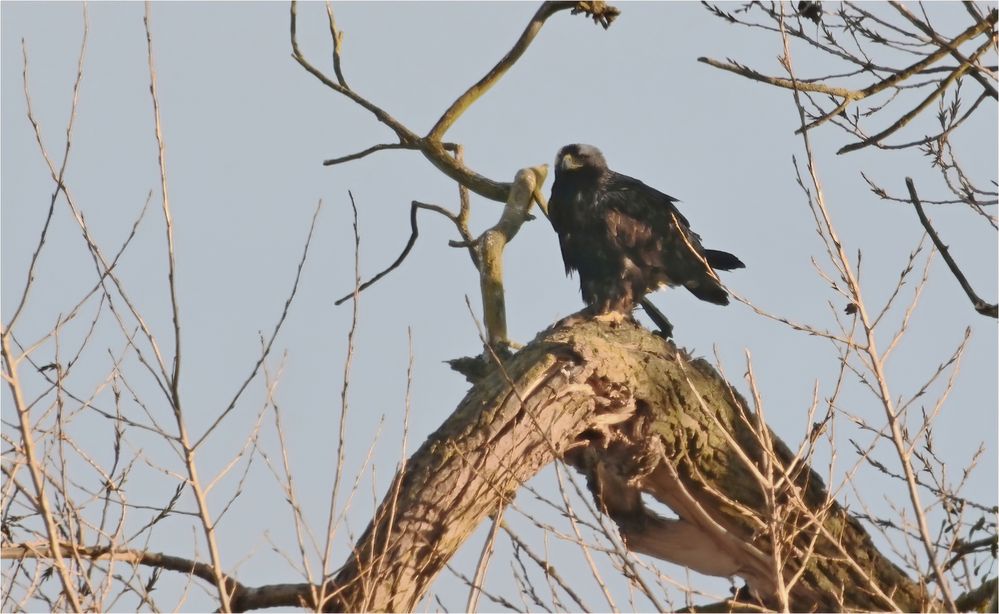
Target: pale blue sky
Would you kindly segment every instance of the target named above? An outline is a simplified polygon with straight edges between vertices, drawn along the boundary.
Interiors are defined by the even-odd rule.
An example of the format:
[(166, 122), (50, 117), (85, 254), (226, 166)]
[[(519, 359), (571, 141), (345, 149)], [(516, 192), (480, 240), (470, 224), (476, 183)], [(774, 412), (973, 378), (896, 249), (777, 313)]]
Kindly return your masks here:
[[(306, 515), (317, 531), (324, 524), (350, 307), (332, 304), (354, 284), (349, 189), (358, 204), (364, 279), (394, 260), (408, 236), (411, 199), (457, 208), (456, 186), (415, 152), (386, 152), (335, 168), (320, 162), (394, 138), (366, 112), (319, 84), (290, 58), (287, 3), (154, 3), (152, 22), (175, 232), (184, 349), (183, 399), (192, 429), (199, 432), (223, 409), (257, 358), (259, 330), (268, 334), (282, 309), (316, 201), (326, 202), (296, 301), (276, 347), (288, 354), (278, 393)], [(723, 279), (764, 309), (823, 328), (835, 326), (827, 301), (845, 305), (814, 272), (809, 258), (826, 259), (790, 163), (803, 157), (791, 93), (761, 85), (696, 62), (696, 57), (730, 58), (777, 75), (781, 42), (774, 35), (727, 25), (696, 3), (630, 3), (608, 31), (564, 12), (551, 19), (521, 61), (451, 129), (446, 139), (465, 144), (467, 164), (494, 180), (509, 181), (518, 168), (548, 162), (566, 142), (589, 142), (603, 149), (610, 165), (674, 196), (707, 246), (735, 252), (748, 266)], [(414, 363), (409, 449), (414, 450), (454, 408), (468, 386), (441, 361), (480, 351), (465, 295), (480, 314), (477, 279), (465, 253), (446, 246), (455, 234), (448, 221), (421, 213), (420, 239), (404, 266), (363, 294), (352, 383), (347, 475), (353, 475), (384, 415), (375, 461), (376, 485), (363, 487), (348, 522), (360, 534), (397, 461), (406, 386), (408, 331), (412, 331)], [(106, 251), (114, 253), (152, 189), (153, 206), (119, 272), (150, 325), (170, 347), (171, 328), (141, 3), (94, 3), (75, 137), (66, 181)], [(344, 72), (352, 87), (420, 134), (426, 132), (449, 103), (505, 53), (536, 8), (534, 3), (343, 3), (335, 7), (344, 32)], [(60, 156), (81, 32), (80, 4), (4, 2), (2, 6), (2, 316), (9, 320), (53, 190), (26, 117), (21, 77), (21, 38), (29, 51), (32, 102), (49, 150)], [(957, 346), (967, 325), (973, 332), (957, 383), (938, 423), (935, 444), (956, 475), (981, 441), (987, 452), (964, 494), (984, 503), (996, 503), (997, 323), (977, 315), (938, 257), (906, 338), (888, 366), (894, 396), (910, 396)], [(801, 439), (816, 380), (821, 398), (832, 391), (837, 361), (829, 342), (793, 332), (737, 303), (723, 308), (700, 302), (685, 292), (663, 292), (652, 297), (673, 320), (677, 343), (712, 361), (716, 351), (731, 381), (745, 392), (745, 350), (751, 351), (770, 425), (792, 445)], [(836, 157), (847, 136), (828, 125), (812, 134), (827, 201), (850, 255), (863, 250), (863, 288), (876, 310), (887, 297), (922, 230), (911, 208), (874, 198), (858, 174), (862, 169), (898, 196), (905, 193), (904, 176), (913, 176), (924, 198), (943, 198), (942, 182), (919, 155), (868, 151)], [(565, 278), (555, 235), (543, 217), (525, 226), (506, 252), (509, 334), (522, 342), (581, 306), (576, 279)], [(294, 552), (288, 507), (258, 458), (246, 489), (219, 529), (228, 570), (248, 555), (237, 576), (248, 584), (301, 581), (263, 539), (265, 530), (280, 547)], [(60, 200), (30, 303), (16, 334), (26, 344), (46, 332), (97, 279), (76, 225)], [(929, 213), (979, 294), (992, 302), (997, 296), (996, 233), (963, 207), (931, 207)], [(961, 160), (980, 184), (994, 179), (997, 163), (995, 102), (966, 128)], [(264, 398), (260, 381), (199, 457), (209, 473), (223, 465), (245, 437)], [(109, 319), (66, 383), (85, 395), (104, 378), (123, 340)], [(300, 6), (300, 43), (315, 65), (329, 71), (329, 37), (322, 4)], [(184, 517), (173, 517), (156, 530), (149, 548), (183, 556), (206, 555)], [(127, 488), (132, 503), (155, 506), (169, 500), (173, 485), (157, 469), (141, 468)], [(76, 420), (76, 437), (102, 462), (110, 462), (110, 424), (85, 414)], [(905, 497), (898, 484), (865, 470), (856, 486), (877, 513)], [(880, 425), (884, 418), (874, 398), (853, 381), (841, 400), (848, 410)], [(943, 31), (963, 30), (967, 16), (957, 3), (929, 7)], [(445, 571), (435, 591), (449, 609), (464, 608), (465, 590)], [(175, 456), (151, 438), (137, 434), (131, 444), (176, 470)], [(830, 72), (820, 58), (797, 45), (791, 49), (801, 75)], [(501, 206), (473, 197), (474, 231), (495, 223)], [(838, 472), (854, 462), (847, 438), (868, 439), (841, 420)], [(79, 321), (64, 332), (63, 351), (80, 343), (87, 324)], [(134, 359), (125, 362), (151, 403), (156, 396)], [(478, 555), (481, 531), (455, 562), (467, 569)], [(183, 609), (210, 608), (211, 601), (196, 591)], [(162, 608), (174, 608), (177, 586), (165, 584)], [(261, 446), (277, 451), (269, 418)], [(494, 566), (492, 578), (505, 587), (506, 562)], [(150, 515), (134, 510), (127, 521), (137, 529)], [(36, 350), (41, 363), (54, 360), (50, 343)], [(235, 475), (215, 495), (220, 501), (235, 489)], [(933, 130), (915, 123), (907, 141)], [(602, 609), (595, 586), (589, 588), (590, 604)], [(878, 459), (897, 468), (887, 450)], [(96, 475), (80, 474), (91, 488)], [(151, 408), (168, 417), (161, 401)]]

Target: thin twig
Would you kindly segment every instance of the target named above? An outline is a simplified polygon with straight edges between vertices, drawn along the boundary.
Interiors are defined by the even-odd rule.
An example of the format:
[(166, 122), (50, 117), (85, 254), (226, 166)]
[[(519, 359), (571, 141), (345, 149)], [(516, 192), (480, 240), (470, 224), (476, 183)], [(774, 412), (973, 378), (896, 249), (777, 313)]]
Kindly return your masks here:
[[(791, 80), (782, 78), (765, 75), (757, 71), (736, 63), (727, 63), (705, 57), (699, 57), (696, 61), (764, 83), (792, 90), (795, 84)], [(850, 100), (858, 100), (864, 97), (861, 91), (826, 85), (822, 83), (809, 83), (797, 82), (800, 91), (821, 93)]]
[(411, 234), (401, 253), (393, 263), (370, 279), (360, 284), (355, 290), (335, 301), (334, 305), (339, 305), (355, 297), (362, 291), (366, 289), (400, 266), (412, 250), (419, 235), (419, 230), (417, 220), (417, 211), (423, 209), (436, 212), (446, 217), (457, 224), (457, 218), (453, 213), (443, 207), (435, 205), (412, 201), (410, 215)]
[(501, 500), (497, 505), (497, 509), (493, 516), (490, 530), (482, 549), (471, 583), (465, 609), (469, 613), (476, 612), (481, 588), (484, 584), (485, 577), (494, 549), (496, 538), (503, 521), (503, 516), (505, 509)]
[(292, 287), (284, 304), (282, 312), (261, 353), (250, 372), (226, 407), (193, 445), (196, 450), (218, 426), (234, 409), (242, 394), (256, 377), (261, 367), (273, 348), (273, 344), (289, 314), (290, 308), (296, 296), (304, 266), (307, 260), (319, 215), (323, 207), (323, 201), (319, 200), (313, 212), (304, 246), (302, 255), (298, 263)]
[[(879, 144), (882, 140), (908, 124), (911, 120), (923, 111), (935, 100), (940, 96), (955, 82), (969, 70), (972, 63), (962, 65), (956, 69), (942, 81), (936, 89), (915, 107), (893, 123), (892, 125), (878, 133), (859, 142), (847, 145), (839, 149), (837, 153), (842, 154), (858, 150), (874, 144)], [(971, 56), (971, 62), (975, 61), (994, 46), (992, 38), (981, 45)]]
[[(933, 569), (948, 610), (956, 611), (950, 588), (936, 559), (933, 542), (929, 530), (914, 471), (899, 416), (888, 385), (884, 367), (883, 357), (879, 352), (875, 335), (865, 304), (860, 285), (832, 222), (825, 200), (814, 157), (809, 131), (801, 131), (810, 179), (815, 189), (816, 204), (821, 216), (820, 232), (827, 234), (835, 250), (835, 257), (851, 294), (864, 330), (867, 342), (864, 350), (870, 362), (869, 366), (876, 381), (876, 393), (885, 413), (892, 443), (895, 449), (905, 477), (909, 497), (929, 563)], [(782, 17), (780, 21), (784, 46), (782, 61), (791, 79), (795, 79), (791, 58), (789, 37), (783, 28), (784, 22)], [(801, 103), (799, 90), (793, 89), (793, 96), (802, 126), (806, 124), (804, 108)]]
[[(926, 23), (915, 16), (903, 5), (895, 0), (890, 0), (889, 4), (921, 31), (928, 36), (938, 45), (947, 49), (953, 57), (963, 64), (972, 64), (971, 60), (967, 58), (951, 43), (942, 38), (939, 34)], [(995, 99), (999, 99), (999, 91), (982, 75), (978, 65), (972, 65), (971, 76), (976, 79), (988, 95)]]
[[(322, 554), (322, 572), (324, 577), (329, 573), (333, 542), (336, 532), (336, 506), (343, 476), (343, 468), (345, 461), (346, 427), (349, 410), (349, 395), (350, 377), (355, 351), (355, 338), (359, 315), (360, 269), (360, 238), (357, 207), (352, 193), (348, 191), (351, 207), (353, 225), (354, 275), (355, 286), (353, 296), (351, 322), (347, 337), (347, 348), (340, 394), (341, 405), (339, 415), (339, 422), (337, 446), (337, 459), (330, 493), (325, 545)], [(320, 603), (325, 603), (330, 597), (325, 582), (320, 590)]]
[(379, 151), (399, 149), (418, 150), (418, 146), (414, 144), (400, 143), (390, 143), (388, 144), (378, 144), (356, 153), (336, 158), (324, 160), (322, 164), (326, 167), (360, 159)]
[(181, 333), (179, 306), (177, 297), (175, 249), (172, 216), (170, 211), (165, 160), (165, 149), (160, 116), (157, 83), (150, 23), (151, 3), (147, 0), (143, 21), (146, 35), (148, 68), (150, 79), (150, 90), (154, 114), (154, 130), (157, 144), (162, 205), (166, 230), (167, 252), (169, 265), (168, 282), (171, 301), (175, 341), (173, 368), (169, 379), (170, 389), (169, 400), (176, 420), (179, 440), (183, 448), (189, 486), (196, 502), (205, 539), (208, 547), (221, 608), (225, 612), (231, 611), (231, 589), (223, 572), (223, 565), (211, 512), (208, 505), (207, 496), (200, 482), (194, 448), (190, 442), (182, 411), (180, 395)]

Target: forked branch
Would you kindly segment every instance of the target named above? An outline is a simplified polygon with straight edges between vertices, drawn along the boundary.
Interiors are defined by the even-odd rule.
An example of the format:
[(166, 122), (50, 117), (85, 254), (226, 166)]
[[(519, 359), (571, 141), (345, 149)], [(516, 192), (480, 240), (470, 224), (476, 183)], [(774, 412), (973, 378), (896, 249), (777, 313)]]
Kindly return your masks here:
[[(839, 103), (831, 110), (812, 120), (796, 130), (798, 134), (816, 127), (841, 115), (853, 103), (900, 86), (914, 76), (927, 73), (932, 65), (949, 55), (961, 60), (956, 68), (943, 68), (949, 73), (926, 99), (887, 128), (876, 135), (843, 147), (838, 153), (846, 153), (877, 143), (906, 125), (912, 118), (920, 113), (963, 75), (969, 72), (982, 84), (988, 95), (995, 97), (995, 88), (979, 73), (978, 60), (990, 47), (994, 47), (996, 36), (994, 29), (999, 19), (999, 11), (993, 9), (983, 18), (976, 21), (953, 39), (947, 40), (933, 32), (932, 36), (937, 48), (909, 66), (899, 69), (878, 69), (890, 70), (890, 74), (859, 90), (834, 86), (819, 80), (790, 79), (766, 75), (733, 61), (724, 62), (704, 57), (698, 58), (699, 62), (743, 76), (752, 80), (787, 89), (828, 95), (840, 99)], [(983, 34), (988, 34), (988, 40), (970, 57), (966, 57), (958, 51), (959, 46)], [(869, 59), (849, 58), (862, 66), (863, 71), (875, 73)], [(924, 32), (926, 26), (902, 8), (900, 12)], [(834, 53), (831, 49), (825, 48), (827, 52)]]
[(459, 97), (444, 113), (425, 138), (432, 141), (440, 141), (446, 132), (471, 105), (489, 90), (520, 58), (540, 31), (546, 20), (557, 12), (571, 8), (573, 14), (584, 13), (607, 29), (619, 13), (618, 9), (598, 0), (577, 2), (567, 1), (546, 1), (540, 7), (510, 51), (482, 78)]
[(390, 128), (396, 135), (399, 143), (376, 145), (358, 153), (326, 160), (323, 165), (332, 165), (358, 159), (374, 152), (389, 149), (418, 149), (427, 160), (449, 177), (481, 196), (494, 201), (506, 203), (512, 184), (492, 180), (474, 171), (448, 152), (455, 150), (455, 145), (443, 142), (442, 138), (446, 132), (470, 106), (496, 84), (524, 53), (547, 20), (556, 13), (564, 10), (587, 15), (606, 29), (619, 13), (618, 9), (598, 0), (582, 0), (577, 2), (555, 1), (545, 2), (534, 15), (512, 48), (487, 74), (452, 103), (425, 137), (421, 137), (386, 111), (349, 87), (342, 75), (341, 60), (342, 32), (337, 28), (331, 6), (327, 4), (331, 35), (334, 41), (334, 78), (328, 76), (306, 59), (299, 46), (297, 35), (297, 2), (293, 0), (290, 7), (292, 57), (308, 72), (325, 85), (373, 114), (377, 120)]

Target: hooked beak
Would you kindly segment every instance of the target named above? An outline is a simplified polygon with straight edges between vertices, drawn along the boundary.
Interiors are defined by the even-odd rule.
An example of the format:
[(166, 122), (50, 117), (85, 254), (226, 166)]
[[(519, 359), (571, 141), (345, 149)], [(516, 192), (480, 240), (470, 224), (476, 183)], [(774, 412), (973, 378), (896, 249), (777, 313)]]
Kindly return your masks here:
[(562, 156), (558, 162), (558, 168), (562, 170), (571, 171), (582, 167), (583, 165), (575, 159), (571, 153), (567, 153)]

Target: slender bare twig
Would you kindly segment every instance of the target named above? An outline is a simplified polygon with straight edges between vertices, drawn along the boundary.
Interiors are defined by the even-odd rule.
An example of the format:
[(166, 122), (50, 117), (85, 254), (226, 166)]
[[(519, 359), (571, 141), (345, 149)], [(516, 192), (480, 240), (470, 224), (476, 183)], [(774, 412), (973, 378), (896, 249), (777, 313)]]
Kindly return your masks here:
[[(25, 287), (13, 315), (6, 325), (9, 330), (13, 328), (27, 302), (30, 289), (35, 279), (35, 269), (38, 258), (44, 246), (48, 230), (53, 216), (55, 204), (60, 191), (67, 166), (72, 142), (72, 135), (75, 122), (80, 88), (82, 82), (84, 62), (89, 28), (87, 5), (83, 3), (83, 33), (72, 97), (71, 110), (66, 130), (66, 139), (62, 162), (56, 177), (56, 186), (50, 199), (50, 204), (36, 248), (32, 255), (26, 276)], [(23, 70), (22, 74), (24, 93), (30, 110), (30, 100), (28, 74), (28, 58), (26, 41), (22, 39)], [(44, 150), (38, 125), (31, 113), (28, 120), (32, 123), (39, 146)]]
[(499, 506), (493, 515), (492, 522), (487, 538), (483, 545), (478, 562), (475, 569), (475, 573), (470, 584), (470, 589), (465, 608), (468, 613), (476, 612), (481, 588), (484, 584), (485, 576), (494, 551), (495, 541), (503, 521), (504, 506)]
[(390, 143), (386, 144), (380, 144), (374, 145), (356, 153), (335, 158), (324, 160), (322, 164), (325, 166), (330, 166), (344, 163), (360, 159), (378, 151), (404, 149), (409, 150), (416, 150), (420, 149), (416, 145), (403, 143)]
[[(697, 61), (713, 67), (728, 71), (760, 82), (788, 89), (793, 88), (792, 80), (777, 77), (768, 76), (740, 64), (732, 62), (723, 62), (706, 57), (698, 57)], [(821, 93), (849, 100), (857, 100), (864, 97), (860, 90), (830, 86), (822, 83), (807, 83), (799, 83), (799, 91)]]
[(193, 443), (196, 450), (234, 409), (242, 394), (256, 377), (264, 362), (272, 350), (274, 342), (283, 326), (297, 293), (304, 266), (307, 260), (317, 224), (319, 215), (323, 207), (323, 201), (319, 200), (313, 212), (304, 246), (302, 255), (298, 263), (292, 287), (285, 302), (280, 316), (264, 346), (261, 353), (250, 372), (226, 407), (198, 439)]
[(151, 3), (147, 0), (143, 22), (146, 34), (148, 67), (150, 78), (150, 90), (154, 114), (154, 125), (158, 154), (161, 194), (167, 242), (167, 253), (169, 265), (168, 284), (171, 300), (175, 347), (172, 372), (169, 379), (170, 391), (169, 398), (177, 424), (178, 438), (184, 450), (184, 460), (189, 478), (188, 483), (197, 504), (203, 531), (208, 547), (221, 608), (225, 612), (231, 611), (231, 587), (227, 586), (213, 521), (207, 500), (207, 495), (201, 484), (193, 446), (190, 441), (183, 415), (180, 395), (181, 357), (181, 330), (179, 306), (177, 295), (175, 249), (173, 224), (169, 201), (165, 159), (165, 148), (160, 116), (158, 91), (150, 24)]
[(334, 305), (339, 305), (349, 300), (381, 279), (389, 273), (399, 267), (412, 250), (419, 235), (419, 229), (417, 221), (417, 211), (422, 209), (438, 213), (456, 223), (457, 217), (451, 212), (443, 207), (436, 205), (412, 201), (410, 213), (411, 234), (401, 253), (393, 263), (370, 279), (360, 284), (357, 289), (335, 301)]
[[(843, 146), (836, 152), (842, 154), (858, 150), (874, 144), (878, 144), (884, 139), (908, 124), (911, 120), (924, 111), (930, 104), (944, 93), (947, 89), (970, 69), (973, 64), (967, 63), (957, 68), (944, 79), (931, 94), (926, 97), (915, 107), (906, 113), (887, 128), (861, 141)], [(971, 56), (971, 62), (975, 61), (994, 46), (993, 40), (991, 39), (982, 44)]]
[[(325, 577), (329, 573), (333, 541), (336, 531), (336, 506), (342, 478), (345, 459), (346, 427), (349, 410), (349, 397), (350, 375), (353, 362), (355, 347), (354, 341), (358, 323), (359, 313), (360, 271), (360, 238), (357, 208), (352, 192), (348, 191), (351, 206), (354, 243), (354, 278), (355, 286), (353, 296), (351, 322), (347, 337), (347, 348), (341, 387), (336, 467), (334, 473), (330, 494), (325, 546), (322, 552), (322, 572)], [(324, 584), (319, 593), (319, 603), (325, 603), (330, 597)]]
[(20, 450), (23, 455), (35, 489), (34, 502), (46, 528), (48, 546), (55, 555), (54, 564), (63, 585), (63, 593), (75, 611), (82, 611), (75, 583), (63, 560), (63, 544), (60, 540), (63, 534), (56, 525), (49, 500), (45, 487), (46, 481), (40, 464), (43, 457), (39, 457), (35, 445), (32, 425), (28, 409), (25, 404), (17, 367), (19, 361), (12, 352), (10, 330), (5, 327), (0, 333), (0, 350), (3, 360), (3, 378), (7, 383), (13, 398), (19, 421), (21, 440)]
[(948, 248), (939, 237), (925, 213), (921, 204), (912, 179), (906, 176), (906, 183), (912, 203), (922, 224), (956, 279), (971, 301), (976, 312), (994, 318), (999, 318), (999, 304), (989, 304), (978, 296), (959, 267), (950, 254)]
[[(929, 37), (938, 45), (947, 49), (953, 57), (963, 64), (972, 64), (971, 60), (963, 55), (953, 44), (943, 38), (925, 22), (914, 15), (901, 3), (894, 0), (890, 0), (889, 4), (921, 31)], [(995, 99), (999, 99), (999, 92), (981, 73), (980, 69), (977, 65), (973, 65), (970, 72), (972, 77), (976, 79), (988, 95)]]
[[(923, 545), (948, 609), (956, 611), (950, 588), (937, 561), (932, 538), (930, 534), (916, 479), (901, 422), (888, 386), (883, 361), (865, 304), (859, 283), (832, 222), (831, 217), (826, 206), (808, 131), (802, 129), (801, 134), (804, 143), (808, 171), (815, 190), (816, 205), (821, 215), (822, 224), (819, 229), (827, 234), (835, 250), (835, 255), (840, 264), (840, 269), (854, 301), (867, 341), (864, 351), (868, 357), (870, 367), (876, 380), (877, 394), (884, 410), (892, 441), (905, 476), (909, 496)], [(795, 79), (791, 58), (789, 36), (783, 31), (784, 53), (781, 60), (791, 79)], [(806, 123), (805, 112), (800, 100), (800, 93), (796, 89), (792, 91), (802, 127)], [(780, 23), (783, 30), (783, 18)]]
[(501, 523), (501, 527), (517, 548), (523, 550), (541, 569), (545, 576), (556, 583), (575, 603), (579, 611), (584, 612), (588, 612), (593, 611), (582, 600), (581, 598), (567, 581), (563, 579), (555, 567), (550, 562), (549, 557), (542, 557), (535, 553), (525, 541), (512, 531), (507, 522)]

